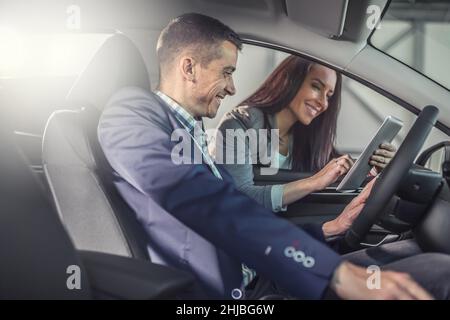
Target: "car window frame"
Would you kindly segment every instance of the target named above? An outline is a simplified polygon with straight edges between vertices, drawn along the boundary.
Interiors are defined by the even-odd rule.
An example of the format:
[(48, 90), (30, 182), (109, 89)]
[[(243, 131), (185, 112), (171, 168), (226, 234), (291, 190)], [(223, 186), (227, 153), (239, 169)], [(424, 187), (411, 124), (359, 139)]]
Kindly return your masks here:
[[(306, 54), (294, 49), (271, 43), (260, 40), (253, 39), (244, 35), (241, 35), (242, 41), (245, 44), (256, 46), (279, 51), (289, 54), (298, 56), (323, 65), (338, 72), (351, 79), (358, 82), (388, 99), (417, 116), (421, 111), (421, 110), (397, 96), (382, 88), (346, 70), (341, 69), (327, 62)], [(450, 138), (450, 128), (438, 120), (434, 126), (437, 129)], [(411, 68), (411, 69), (420, 74), (419, 72)], [(376, 49), (384, 54), (383, 52)], [(405, 64), (400, 61), (400, 63)]]
[[(444, 89), (449, 92), (450, 92), (450, 88), (448, 88), (442, 84), (435, 80), (429, 76), (423, 73), (395, 57), (389, 54), (375, 46), (372, 42), (372, 38), (377, 29), (373, 27), (373, 29), (370, 33), (369, 37), (367, 39), (367, 43), (370, 47), (383, 54), (395, 60), (410, 69), (431, 81), (440, 87)], [(387, 12), (388, 11), (391, 4), (392, 0), (388, 0), (388, 2), (381, 13), (379, 23), (382, 23), (384, 17)]]

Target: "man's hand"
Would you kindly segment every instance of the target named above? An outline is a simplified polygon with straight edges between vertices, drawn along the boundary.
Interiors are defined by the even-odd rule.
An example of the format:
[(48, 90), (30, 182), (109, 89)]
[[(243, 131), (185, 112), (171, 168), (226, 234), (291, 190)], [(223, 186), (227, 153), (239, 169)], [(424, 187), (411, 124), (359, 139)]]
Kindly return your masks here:
[(395, 154), (397, 150), (395, 146), (389, 143), (384, 143), (379, 146), (379, 147), (374, 153), (371, 157), (369, 161), (369, 164), (375, 167), (377, 171), (377, 173), (380, 173), (388, 164), (391, 161)]
[(362, 210), (376, 180), (375, 178), (367, 184), (358, 196), (353, 199), (345, 208), (339, 216), (335, 219), (331, 221), (324, 223), (322, 228), (325, 238), (333, 236), (339, 235), (347, 231), (351, 226), (353, 222)]
[(398, 300), (432, 300), (433, 298), (430, 294), (412, 279), (409, 274), (390, 271), (384, 271), (380, 272), (380, 288), (369, 289), (367, 282), (369, 275), (364, 268), (355, 265), (348, 262), (344, 262), (337, 267), (330, 283), (330, 288), (342, 299), (359, 299)]

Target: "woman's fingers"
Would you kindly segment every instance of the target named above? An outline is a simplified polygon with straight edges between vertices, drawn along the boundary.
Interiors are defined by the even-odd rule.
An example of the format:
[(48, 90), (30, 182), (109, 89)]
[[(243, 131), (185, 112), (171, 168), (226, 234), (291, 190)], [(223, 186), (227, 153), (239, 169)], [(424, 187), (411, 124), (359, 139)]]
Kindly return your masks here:
[(387, 165), (391, 160), (391, 158), (389, 158), (382, 156), (376, 155), (372, 155), (370, 159), (369, 164), (378, 167), (385, 168)]
[(394, 157), (395, 153), (395, 152), (388, 151), (384, 149), (377, 149), (376, 151), (375, 149), (374, 155), (377, 155), (386, 158), (390, 159)]
[(371, 159), (370, 164), (376, 166), (383, 168), (387, 165), (394, 156), (396, 151), (396, 147), (391, 144), (390, 144), (385, 143), (380, 145), (380, 146), (374, 153), (371, 157)]
[(374, 154), (379, 155), (386, 157), (394, 157), (392, 156), (396, 153), (395, 152), (384, 149), (380, 149), (382, 148), (375, 150)]
[(384, 143), (380, 145), (380, 149), (384, 149), (388, 151), (394, 152), (394, 154), (397, 150), (396, 147), (392, 144), (388, 143)]
[(345, 170), (346, 173), (349, 169), (350, 171), (351, 165), (348, 161), (346, 161), (338, 160), (338, 165), (343, 167)]
[(384, 164), (388, 163), (390, 160), (390, 158), (387, 158), (383, 156), (376, 155), (372, 155), (371, 158), (372, 161), (375, 161), (379, 163)]
[(337, 159), (339, 161), (343, 161), (349, 164), (351, 168), (351, 166), (352, 166), (354, 162), (352, 158), (347, 154), (342, 156)]
[(349, 155), (345, 155), (335, 159), (335, 161), (337, 166), (340, 166), (345, 170), (341, 171), (341, 174), (344, 174), (349, 171), (353, 164), (353, 161)]
[(353, 161), (349, 155), (345, 155), (338, 158), (333, 159), (321, 170), (317, 173), (316, 178), (320, 180), (320, 186), (325, 187), (336, 181), (338, 177), (343, 175), (347, 173), (350, 169), (353, 164)]
[[(369, 163), (370, 165), (378, 168), (378, 169), (382, 168), (380, 169), (384, 169), (387, 165), (386, 163), (382, 163), (371, 160), (370, 162), (369, 160)], [(381, 170), (377, 170), (379, 171)]]
[(369, 163), (371, 165), (382, 169), (386, 167), (387, 165), (395, 155), (396, 150), (397, 150), (395, 146), (389, 143), (384, 143), (380, 145), (380, 146), (374, 153), (371, 157)]

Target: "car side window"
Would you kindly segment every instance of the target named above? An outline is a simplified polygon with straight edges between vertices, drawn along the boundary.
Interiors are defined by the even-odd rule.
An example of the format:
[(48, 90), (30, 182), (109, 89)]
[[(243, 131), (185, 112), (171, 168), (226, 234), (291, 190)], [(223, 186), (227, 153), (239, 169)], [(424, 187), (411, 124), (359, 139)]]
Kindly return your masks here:
[(446, 149), (442, 148), (433, 153), (425, 164), (425, 167), (436, 172), (443, 173), (442, 166), (443, 163), (445, 159), (445, 150)]
[[(338, 118), (337, 126), (336, 149), (343, 154), (347, 153), (356, 158), (362, 152), (386, 117), (391, 115), (401, 119), (405, 124), (392, 143), (398, 147), (406, 136), (416, 117), (413, 113), (370, 88), (347, 76), (343, 76), (341, 96), (341, 106)], [(272, 49), (246, 44), (239, 57), (236, 71), (233, 75), (237, 91), (235, 95), (226, 99), (223, 103), (215, 119), (205, 119), (205, 128), (216, 128), (224, 114), (238, 105), (254, 92), (264, 81), (268, 76), (289, 54)], [(448, 140), (448, 136), (437, 128), (433, 128), (423, 148), (424, 149), (441, 141)], [(435, 164), (433, 169), (437, 168)]]

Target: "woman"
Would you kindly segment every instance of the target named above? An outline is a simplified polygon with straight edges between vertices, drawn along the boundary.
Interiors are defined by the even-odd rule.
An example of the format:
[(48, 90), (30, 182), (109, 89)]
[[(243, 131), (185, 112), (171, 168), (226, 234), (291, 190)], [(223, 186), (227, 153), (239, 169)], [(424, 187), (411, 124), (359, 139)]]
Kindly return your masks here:
[[(331, 69), (295, 56), (290, 56), (277, 67), (256, 92), (223, 117), (218, 129), (224, 139), (216, 138), (216, 151), (220, 149), (229, 160), (231, 151), (235, 161), (223, 161), (226, 168), (232, 174), (239, 189), (260, 203), (276, 212), (285, 210), (286, 206), (313, 192), (326, 188), (349, 170), (353, 163), (349, 155), (339, 155), (334, 147), (337, 120), (340, 104), (342, 76)], [(256, 161), (247, 161), (243, 164), (236, 159), (259, 159), (255, 154), (255, 149), (250, 146), (247, 138), (243, 135), (237, 136), (238, 142), (244, 144), (245, 148), (235, 148), (236, 129), (248, 130), (252, 128), (258, 132), (258, 154), (271, 154), (270, 139), (262, 140), (259, 129), (278, 129), (278, 137), (279, 147), (270, 158), (272, 167), (297, 171), (316, 173), (310, 177), (281, 185), (254, 186), (252, 164)], [(371, 157), (370, 164), (379, 170), (385, 167), (396, 151), (392, 144), (384, 144)], [(261, 141), (267, 141), (263, 146), (261, 151)]]

